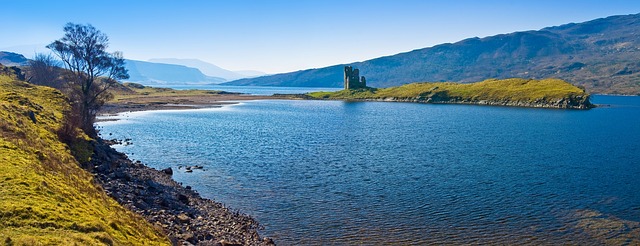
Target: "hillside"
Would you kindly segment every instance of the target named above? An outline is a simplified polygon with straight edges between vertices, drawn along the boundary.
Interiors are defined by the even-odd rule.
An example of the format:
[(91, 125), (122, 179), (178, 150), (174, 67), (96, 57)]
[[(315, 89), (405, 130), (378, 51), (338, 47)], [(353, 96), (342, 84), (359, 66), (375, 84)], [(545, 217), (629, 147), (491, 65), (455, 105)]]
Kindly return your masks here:
[(22, 55), (20, 54), (4, 51), (0, 51), (0, 64), (2, 64), (6, 66), (24, 66), (28, 65), (28, 59)]
[[(517, 77), (538, 79), (543, 78), (558, 78), (586, 88), (588, 93), (640, 94), (640, 35), (640, 13), (635, 15), (613, 16), (577, 24), (573, 23), (534, 31), (526, 31), (481, 38), (471, 38), (451, 44), (444, 44), (390, 56), (349, 64), (360, 69), (370, 85), (377, 87), (395, 86), (418, 81), (446, 81), (467, 82), (478, 81), (491, 78), (506, 78)], [(341, 87), (343, 72), (341, 65), (234, 81), (224, 84), (229, 85), (296, 86), (323, 87)]]
[(396, 101), (430, 103), (450, 103), (530, 107), (587, 109), (593, 107), (589, 101), (589, 95), (582, 90), (564, 81), (557, 79), (531, 80), (523, 79), (507, 79), (501, 80), (491, 79), (480, 82), (466, 84), (446, 82), (405, 84), (401, 86), (380, 89), (372, 88), (349, 90), (343, 90), (335, 92), (317, 92), (308, 94), (311, 98), (322, 99), (356, 100), (371, 101)]
[(226, 81), (225, 79), (221, 78), (207, 76), (198, 69), (181, 65), (148, 62), (132, 60), (125, 60), (125, 66), (129, 73), (130, 77), (127, 81), (135, 82), (147, 85), (177, 84), (200, 83), (218, 83)]
[[(63, 112), (70, 109), (66, 98), (58, 91), (51, 88), (31, 85), (14, 79), (6, 75), (0, 75), (0, 145), (0, 213), (0, 240), (7, 245), (94, 245), (102, 244), (113, 245), (169, 245), (169, 240), (141, 217), (125, 209), (94, 183), (92, 175), (80, 168), (67, 145), (60, 141), (57, 133), (63, 124)], [(88, 152), (88, 144), (73, 147), (75, 151)]]

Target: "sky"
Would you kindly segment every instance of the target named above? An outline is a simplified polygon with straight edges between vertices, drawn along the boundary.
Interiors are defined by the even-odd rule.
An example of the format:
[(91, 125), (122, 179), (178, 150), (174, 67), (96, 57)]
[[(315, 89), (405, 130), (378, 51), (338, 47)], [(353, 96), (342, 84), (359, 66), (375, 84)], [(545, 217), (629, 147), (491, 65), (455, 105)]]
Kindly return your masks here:
[(126, 59), (143, 60), (162, 58), (200, 59), (229, 70), (256, 70), (273, 74), (361, 61), (475, 37), (483, 37), (519, 31), (534, 30), (573, 22), (577, 23), (608, 16), (640, 13), (640, 1), (634, 0), (418, 0), (169, 0), (60, 0), (56, 1), (0, 0), (2, 25), (0, 37), (0, 50), (17, 51), (30, 58), (37, 52), (46, 51), (45, 45), (63, 37), (63, 27), (66, 23), (91, 24), (110, 38), (109, 51), (122, 51)]

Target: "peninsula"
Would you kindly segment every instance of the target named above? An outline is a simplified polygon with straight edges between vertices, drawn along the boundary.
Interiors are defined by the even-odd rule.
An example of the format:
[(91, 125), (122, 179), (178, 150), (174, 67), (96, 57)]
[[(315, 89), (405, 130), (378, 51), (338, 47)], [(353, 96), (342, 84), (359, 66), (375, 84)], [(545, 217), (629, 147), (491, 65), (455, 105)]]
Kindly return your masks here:
[(333, 92), (316, 92), (306, 94), (306, 98), (315, 99), (325, 99), (359, 101), (389, 101), (448, 104), (468, 104), (549, 108), (580, 109), (588, 109), (594, 107), (589, 100), (589, 95), (584, 90), (559, 79), (544, 79), (540, 80), (516, 78), (499, 80), (491, 79), (480, 82), (466, 84), (449, 82), (419, 83), (413, 83), (395, 87), (384, 88), (358, 87), (354, 88), (349, 83), (349, 75), (345, 69), (345, 90)]

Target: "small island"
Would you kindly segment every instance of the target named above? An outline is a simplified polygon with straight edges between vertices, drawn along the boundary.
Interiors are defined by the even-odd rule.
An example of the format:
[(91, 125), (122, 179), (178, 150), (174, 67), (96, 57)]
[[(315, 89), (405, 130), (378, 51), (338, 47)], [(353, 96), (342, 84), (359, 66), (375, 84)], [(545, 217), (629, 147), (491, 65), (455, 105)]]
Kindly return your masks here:
[(577, 109), (589, 109), (595, 106), (589, 102), (589, 94), (582, 89), (560, 79), (544, 79), (540, 80), (516, 78), (506, 79), (490, 79), (479, 82), (466, 84), (449, 82), (435, 82), (413, 83), (395, 87), (383, 88), (375, 88), (364, 86), (352, 86), (349, 73), (351, 67), (345, 69), (345, 90), (333, 92), (315, 92), (306, 94), (307, 98), (314, 99), (346, 100), (355, 101), (384, 101), (453, 104), (467, 104), (548, 108)]

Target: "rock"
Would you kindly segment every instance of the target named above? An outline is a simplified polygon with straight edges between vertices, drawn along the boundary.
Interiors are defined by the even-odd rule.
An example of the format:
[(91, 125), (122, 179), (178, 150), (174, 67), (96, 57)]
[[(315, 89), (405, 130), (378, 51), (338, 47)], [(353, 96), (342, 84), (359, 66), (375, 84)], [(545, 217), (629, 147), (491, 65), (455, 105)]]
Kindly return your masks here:
[(178, 215), (177, 218), (180, 221), (178, 222), (184, 223), (188, 223), (190, 221), (190, 217), (186, 214), (184, 213), (182, 213)]
[(161, 171), (166, 174), (169, 175), (173, 175), (173, 172), (171, 168), (169, 167), (170, 168), (162, 169)]
[(218, 245), (225, 246), (243, 246), (243, 244), (230, 242), (225, 240), (222, 240), (218, 242)]
[(268, 245), (275, 245), (274, 241), (273, 240), (273, 239), (267, 237), (266, 236), (263, 240), (264, 243)]
[(197, 240), (193, 233), (184, 233), (186, 234), (182, 234), (181, 237), (186, 241), (190, 243), (194, 244), (198, 241)]
[[(107, 193), (121, 204), (144, 217), (158, 228), (162, 228), (174, 245), (221, 245), (220, 240), (225, 239), (224, 245), (270, 245), (268, 240), (261, 238), (257, 232), (260, 227), (259, 223), (249, 216), (238, 213), (226, 208), (223, 204), (203, 198), (190, 187), (183, 187), (164, 171), (150, 168), (142, 164), (136, 164), (125, 155), (119, 153), (103, 142), (94, 145), (95, 152), (90, 163), (98, 168), (91, 170), (99, 183)], [(192, 166), (189, 170), (193, 171), (196, 167)]]
[(186, 204), (189, 204), (189, 198), (186, 196), (182, 194), (179, 194), (178, 196), (178, 200)]
[(37, 123), (36, 116), (35, 118), (35, 113), (32, 111), (28, 111), (28, 116), (34, 124)]

